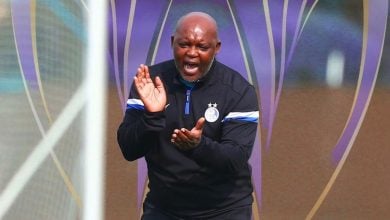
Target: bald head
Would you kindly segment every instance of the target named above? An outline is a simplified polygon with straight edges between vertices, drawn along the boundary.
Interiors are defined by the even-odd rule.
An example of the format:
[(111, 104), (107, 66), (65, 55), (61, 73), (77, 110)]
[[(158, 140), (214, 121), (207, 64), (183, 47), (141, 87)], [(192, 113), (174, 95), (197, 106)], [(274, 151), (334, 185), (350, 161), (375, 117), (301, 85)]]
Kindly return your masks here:
[(196, 25), (200, 26), (205, 30), (206, 30), (215, 36), (215, 39), (219, 41), (218, 34), (218, 29), (217, 24), (214, 18), (208, 14), (203, 12), (191, 12), (187, 14), (186, 14), (179, 19), (176, 25), (174, 35), (178, 32), (182, 31), (184, 27), (185, 28), (188, 28), (196, 26)]

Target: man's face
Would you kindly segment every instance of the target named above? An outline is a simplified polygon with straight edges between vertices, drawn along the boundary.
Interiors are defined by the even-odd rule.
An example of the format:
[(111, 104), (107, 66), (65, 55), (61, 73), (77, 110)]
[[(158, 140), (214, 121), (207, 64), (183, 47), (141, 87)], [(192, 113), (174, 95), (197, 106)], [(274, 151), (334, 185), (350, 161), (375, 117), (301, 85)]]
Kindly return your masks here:
[(220, 43), (217, 38), (215, 30), (210, 30), (207, 26), (197, 25), (191, 25), (185, 26), (177, 30), (177, 31), (171, 40), (172, 42), (173, 53), (176, 65), (182, 77), (186, 80), (191, 82), (197, 80), (207, 73), (211, 66), (215, 56), (218, 52), (220, 48)]

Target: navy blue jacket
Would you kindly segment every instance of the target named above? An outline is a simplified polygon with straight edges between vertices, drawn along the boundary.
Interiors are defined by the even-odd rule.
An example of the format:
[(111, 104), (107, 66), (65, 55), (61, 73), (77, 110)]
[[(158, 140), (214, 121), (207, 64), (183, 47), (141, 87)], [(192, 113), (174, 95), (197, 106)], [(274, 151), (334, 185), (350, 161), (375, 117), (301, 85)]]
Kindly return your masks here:
[[(130, 93), (125, 116), (117, 132), (118, 142), (125, 158), (130, 161), (145, 157), (148, 169), (149, 191), (146, 200), (155, 206), (169, 213), (184, 217), (208, 216), (216, 212), (252, 204), (253, 200), (252, 195), (251, 168), (248, 162), (250, 157), (256, 135), (259, 115), (257, 96), (254, 88), (237, 72), (215, 60), (207, 75), (199, 80), (192, 89), (188, 89), (179, 79), (179, 74), (172, 59), (165, 62), (149, 67), (152, 78), (158, 75), (162, 80), (167, 92), (168, 104), (164, 112), (152, 113), (146, 112), (133, 84)], [(195, 149), (188, 151), (182, 151), (176, 148), (170, 141), (173, 130), (183, 128), (192, 129), (199, 118), (204, 116), (207, 109), (211, 116), (206, 118), (217, 120), (213, 122), (206, 121), (200, 144)]]

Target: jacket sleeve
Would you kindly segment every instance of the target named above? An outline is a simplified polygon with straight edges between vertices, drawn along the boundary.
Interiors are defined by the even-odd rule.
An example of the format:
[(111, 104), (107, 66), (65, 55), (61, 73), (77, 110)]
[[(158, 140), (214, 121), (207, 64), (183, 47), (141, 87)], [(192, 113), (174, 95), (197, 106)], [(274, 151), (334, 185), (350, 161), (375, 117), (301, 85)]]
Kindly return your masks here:
[(125, 116), (117, 131), (117, 140), (123, 155), (127, 160), (132, 161), (137, 159), (146, 155), (149, 150), (157, 145), (158, 137), (159, 133), (165, 126), (165, 116), (164, 112), (159, 112), (151, 113), (145, 111), (144, 106), (141, 100), (140, 100), (133, 84), (130, 93), (129, 98), (127, 102)]
[(250, 158), (257, 132), (259, 115), (257, 97), (254, 88), (250, 86), (235, 106), (223, 119), (221, 129), (222, 135), (220, 141), (213, 140), (213, 138), (203, 135), (200, 144), (190, 154), (198, 163), (204, 166), (224, 172), (230, 173), (234, 173), (248, 166), (248, 160)]

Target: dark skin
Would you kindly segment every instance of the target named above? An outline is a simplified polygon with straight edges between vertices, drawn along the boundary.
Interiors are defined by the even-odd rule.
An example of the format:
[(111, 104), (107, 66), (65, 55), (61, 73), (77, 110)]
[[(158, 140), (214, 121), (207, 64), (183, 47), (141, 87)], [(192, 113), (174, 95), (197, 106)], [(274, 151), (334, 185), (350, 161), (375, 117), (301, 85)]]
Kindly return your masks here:
[[(206, 74), (210, 68), (215, 56), (220, 50), (221, 43), (218, 38), (216, 22), (213, 18), (206, 14), (201, 12), (193, 12), (184, 16), (178, 21), (175, 32), (171, 38), (171, 45), (173, 50), (173, 54), (178, 71), (183, 79), (190, 82), (195, 82)], [(154, 83), (150, 76), (148, 66), (141, 64), (137, 71), (134, 81), (137, 91), (147, 112), (155, 112), (164, 111), (167, 101), (166, 95), (163, 83), (159, 77), (156, 77)], [(200, 142), (205, 122), (205, 117), (200, 117), (195, 126), (190, 130), (183, 128), (174, 129), (171, 137), (171, 141), (179, 150), (189, 150), (197, 147)]]

